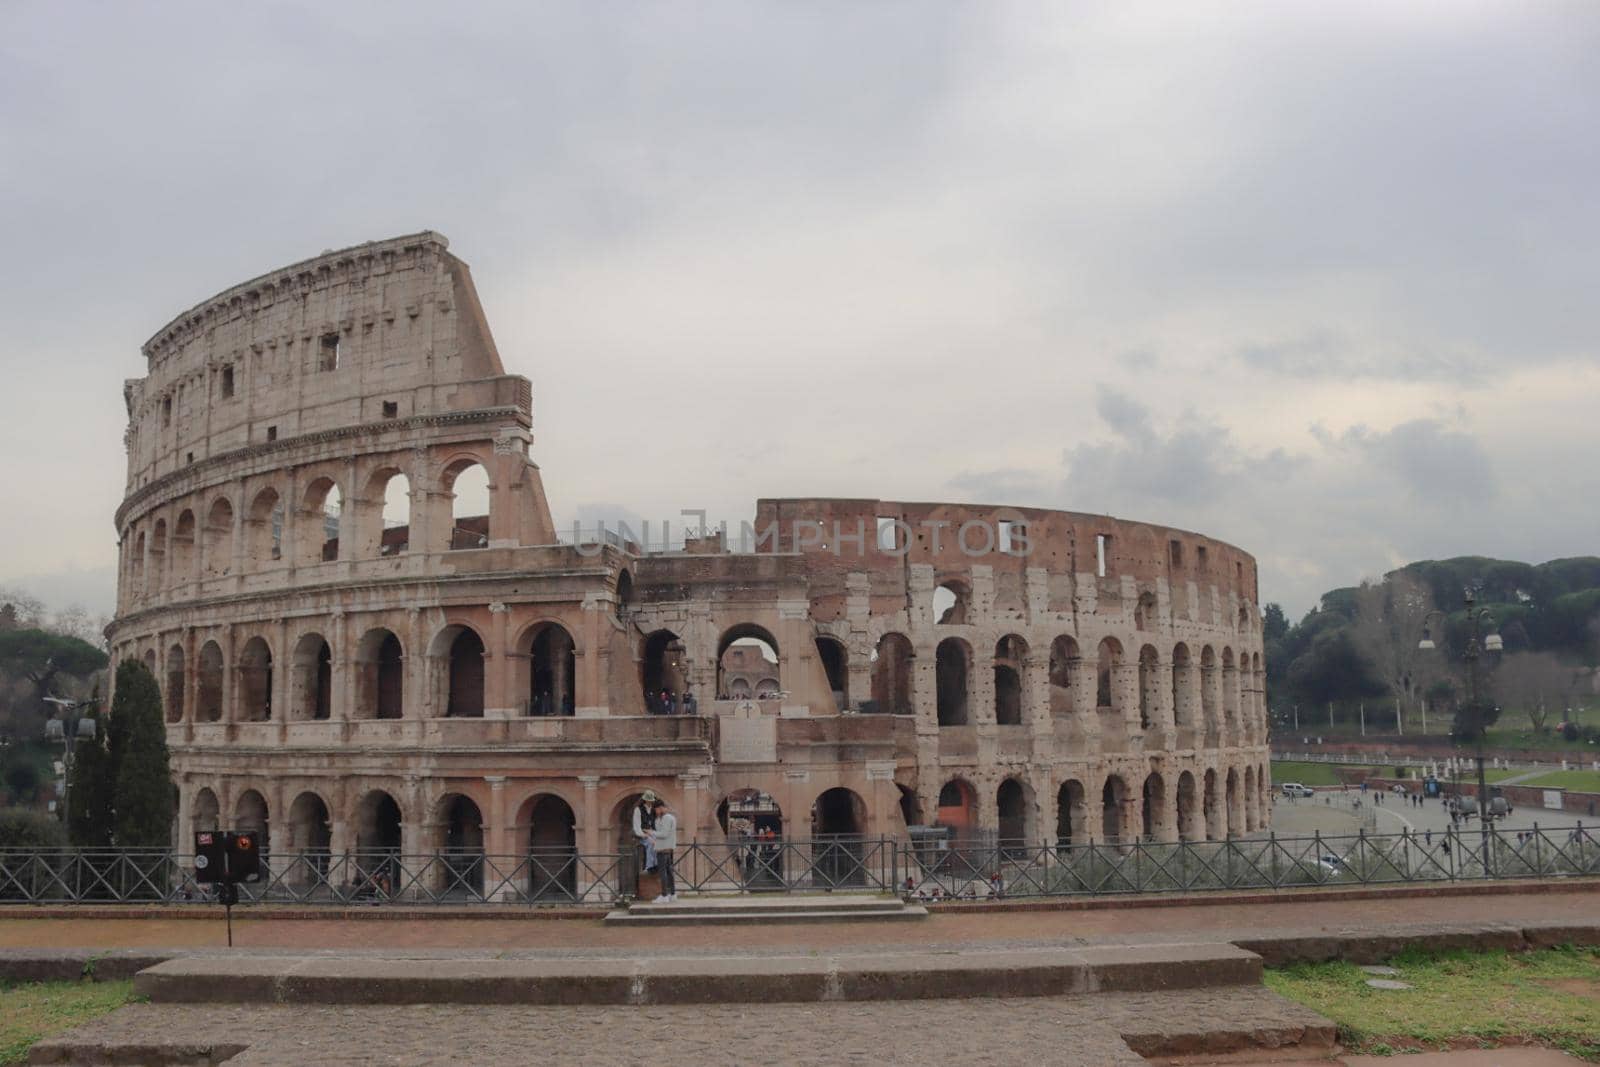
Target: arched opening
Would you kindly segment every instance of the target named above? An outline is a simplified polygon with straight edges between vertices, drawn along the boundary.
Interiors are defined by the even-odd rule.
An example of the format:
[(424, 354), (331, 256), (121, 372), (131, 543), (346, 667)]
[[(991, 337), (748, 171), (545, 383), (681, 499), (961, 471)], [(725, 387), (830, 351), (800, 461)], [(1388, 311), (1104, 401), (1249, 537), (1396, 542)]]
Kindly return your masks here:
[(284, 509), (278, 493), (274, 488), (268, 487), (261, 490), (251, 503), (246, 524), (246, 555), (252, 567), (258, 568), (268, 566), (282, 558), (281, 543), (284, 515)]
[(758, 839), (777, 839), (783, 836), (783, 819), (780, 806), (770, 795), (758, 789), (746, 788), (732, 791), (720, 801), (716, 813), (719, 826), (730, 839), (738, 841)]
[(641, 684), (646, 713), (660, 713), (665, 705), (663, 694), (677, 694), (687, 691), (686, 656), (684, 645), (678, 635), (669, 630), (657, 630), (645, 638), (641, 660)]
[(1126, 809), (1129, 799), (1129, 791), (1121, 776), (1111, 775), (1105, 781), (1102, 792), (1102, 836), (1107, 843), (1123, 843), (1123, 834), (1131, 832), (1130, 822), (1126, 817)]
[(1083, 784), (1076, 780), (1068, 780), (1058, 789), (1056, 838), (1058, 847), (1067, 848), (1087, 842), (1089, 833), (1087, 822), (1088, 813), (1086, 794)]
[(332, 678), (331, 646), (319, 633), (307, 633), (300, 637), (293, 652), (292, 665), (292, 694), (291, 720), (328, 720), (331, 716)]
[(936, 624), (947, 625), (965, 624), (968, 620), (970, 593), (964, 582), (951, 580), (942, 583), (935, 588), (933, 596), (933, 617)]
[(954, 844), (966, 844), (976, 836), (979, 830), (977, 793), (972, 785), (963, 778), (954, 778), (944, 784), (939, 793), (935, 818), (936, 825), (950, 829)]
[(242, 793), (236, 802), (233, 828), (237, 831), (249, 831), (255, 833), (258, 843), (259, 853), (264, 862), (268, 858), (270, 845), (269, 822), (269, 811), (267, 803), (262, 794), (252, 788)]
[(1252, 833), (1257, 829), (1256, 820), (1256, 781), (1255, 770), (1253, 766), (1246, 766), (1243, 778), (1243, 812), (1242, 825), (1244, 833)]
[(764, 628), (751, 624), (740, 624), (725, 631), (718, 643), (718, 693), (721, 698), (732, 698), (736, 681), (745, 683), (740, 688), (751, 694), (759, 694), (762, 680), (779, 678), (779, 649), (776, 641)]
[(1220, 742), (1216, 687), (1216, 655), (1211, 646), (1207, 645), (1202, 648), (1201, 657), (1201, 707), (1206, 736), (1205, 747), (1216, 747)]
[(1052, 641), (1049, 663), (1050, 710), (1053, 718), (1069, 718), (1075, 711), (1075, 673), (1081, 669), (1081, 658), (1077, 642), (1069, 636), (1059, 636)]
[(1241, 806), (1241, 789), (1237, 769), (1230, 768), (1227, 772), (1225, 782), (1225, 814), (1226, 836), (1230, 837), (1239, 836), (1243, 831), (1243, 824)]
[(232, 565), (232, 547), (234, 518), (232, 505), (227, 498), (218, 498), (212, 504), (207, 514), (203, 550), (205, 575), (211, 578), (221, 577), (230, 573)]
[(165, 580), (165, 564), (168, 536), (168, 527), (165, 519), (158, 519), (155, 524), (148, 549), (148, 576), (147, 589), (151, 594), (158, 593), (163, 589)]
[(166, 721), (172, 723), (182, 722), (185, 714), (185, 654), (182, 646), (174, 643), (167, 652), (165, 697)]
[(880, 639), (874, 651), (872, 670), (872, 699), (876, 710), (884, 713), (905, 715), (913, 713), (912, 688), (912, 675), (914, 654), (910, 640), (900, 633), (887, 633)]
[(1155, 725), (1157, 709), (1161, 698), (1160, 685), (1159, 655), (1153, 646), (1145, 645), (1140, 649), (1138, 669), (1140, 721), (1142, 729), (1149, 730)]
[(813, 806), (813, 873), (825, 887), (857, 885), (865, 884), (865, 871), (862, 864), (862, 837), (866, 827), (866, 808), (862, 798), (847, 788), (835, 787), (819, 795)]
[(457, 625), (448, 628), (440, 637), (448, 641), (445, 666), (447, 674), (444, 706), (447, 717), (482, 717), (484, 713), (485, 679), (485, 646), (477, 633), (469, 627)]
[(566, 900), (575, 899), (577, 890), (577, 843), (576, 820), (572, 807), (562, 798), (552, 794), (544, 794), (528, 799), (517, 822), (527, 828), (528, 858), (528, 894), (532, 900), (559, 899)]
[(1015, 635), (1007, 635), (998, 641), (994, 651), (993, 674), (996, 723), (1000, 725), (1022, 725), (1022, 691), (1021, 676), (1028, 650), (1025, 640)]
[(331, 821), (326, 804), (318, 794), (308, 791), (298, 795), (292, 803), (289, 814), (290, 826), (290, 852), (296, 859), (300, 882), (314, 880), (325, 881), (328, 875), (331, 840)]
[(526, 648), (529, 656), (530, 680), (527, 713), (540, 716), (573, 716), (575, 712), (575, 677), (576, 673), (575, 644), (569, 632), (557, 623), (545, 623), (532, 630)]
[(633, 580), (629, 571), (622, 570), (618, 573), (616, 585), (616, 612), (619, 617), (623, 616), (632, 606), (634, 595)]
[(1163, 777), (1159, 773), (1153, 772), (1145, 778), (1142, 789), (1142, 832), (1145, 840), (1152, 840), (1161, 835), (1166, 825), (1167, 814), (1165, 785)]
[(1028, 842), (1027, 798), (1024, 786), (1014, 778), (1008, 778), (1001, 782), (996, 795), (998, 818), (998, 835), (1000, 848), (1010, 855), (1025, 852)]
[(402, 645), (395, 634), (388, 629), (376, 628), (364, 634), (357, 646), (356, 662), (358, 666), (356, 704), (356, 718), (399, 719), (403, 713), (403, 688), (404, 670)]
[(914, 791), (905, 785), (897, 782), (896, 786), (900, 796), (899, 805), (903, 823), (907, 827), (923, 825), (920, 799)]
[(298, 527), (297, 538), (300, 542), (297, 558), (300, 563), (305, 564), (337, 560), (339, 556), (342, 516), (342, 491), (331, 478), (322, 477), (315, 480), (307, 487), (297, 521)]
[(390, 794), (382, 790), (374, 790), (365, 794), (357, 806), (356, 833), (356, 849), (363, 868), (367, 873), (375, 873), (381, 863), (390, 857), (398, 857), (402, 848), (402, 814), (399, 805)]
[(452, 550), (484, 548), (488, 545), (489, 537), (491, 502), (487, 469), (474, 460), (464, 458), (446, 468), (443, 478), (443, 491), (451, 500), (452, 523), (448, 548)]
[(195, 793), (191, 813), (192, 831), (221, 830), (220, 807), (216, 794), (209, 787), (201, 787)]
[(1177, 817), (1179, 836), (1181, 841), (1194, 841), (1203, 839), (1205, 835), (1198, 797), (1196, 780), (1192, 772), (1185, 771), (1179, 776), (1177, 796)]
[(1119, 688), (1116, 684), (1117, 674), (1121, 666), (1122, 647), (1114, 638), (1104, 638), (1100, 643), (1097, 650), (1096, 696), (1097, 709), (1104, 711), (1121, 711)]
[(146, 544), (146, 534), (140, 530), (134, 537), (130, 552), (129, 565), (129, 588), (138, 596), (142, 596), (147, 592), (144, 581), (145, 570)]
[(395, 467), (376, 471), (369, 482), (367, 500), (382, 500), (381, 518), (378, 527), (376, 544), (366, 546), (364, 556), (390, 557), (406, 553), (409, 548), (411, 516), (411, 490), (408, 476)]
[(1226, 821), (1222, 806), (1217, 774), (1214, 769), (1207, 769), (1203, 779), (1203, 807), (1205, 827), (1205, 836), (1207, 840), (1220, 840), (1226, 836)]
[(848, 654), (845, 645), (835, 638), (820, 636), (816, 639), (817, 652), (824, 671), (829, 689), (833, 696), (836, 708), (842, 711), (849, 706), (848, 679)]
[(273, 687), (273, 659), (269, 646), (261, 636), (249, 638), (241, 650), (237, 667), (237, 721), (252, 722), (269, 721), (272, 713)]
[(447, 875), (444, 891), (446, 896), (482, 896), (484, 885), (484, 837), (481, 811), (473, 800), (461, 794), (447, 794), (440, 802), (440, 818), (442, 833), (442, 858)]
[(938, 726), (964, 726), (968, 721), (968, 685), (970, 650), (966, 643), (958, 638), (945, 638), (936, 648), (936, 705)]
[(1222, 652), (1222, 693), (1224, 722), (1230, 731), (1237, 730), (1239, 707), (1239, 676), (1235, 664), (1233, 649), (1225, 647)]
[(1195, 709), (1190, 695), (1194, 688), (1193, 665), (1187, 645), (1180, 642), (1174, 646), (1171, 687), (1175, 724), (1180, 729), (1194, 729)]
[(224, 672), (224, 660), (220, 646), (214, 641), (207, 641), (201, 648), (198, 665), (198, 686), (197, 719), (203, 722), (220, 722), (223, 714)]
[(183, 510), (175, 523), (172, 539), (172, 572), (174, 585), (190, 581), (195, 577), (196, 521), (193, 511)]

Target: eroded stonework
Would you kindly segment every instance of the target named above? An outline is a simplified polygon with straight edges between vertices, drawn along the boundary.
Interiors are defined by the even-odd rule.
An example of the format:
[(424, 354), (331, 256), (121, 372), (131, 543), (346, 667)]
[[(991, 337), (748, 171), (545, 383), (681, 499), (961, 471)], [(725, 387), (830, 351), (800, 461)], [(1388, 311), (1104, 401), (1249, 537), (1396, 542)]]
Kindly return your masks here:
[[(760, 500), (753, 528), (771, 535), (746, 553), (709, 534), (674, 552), (645, 551), (625, 538), (581, 546), (559, 542), (534, 461), (531, 383), (504, 371), (466, 267), (433, 232), (328, 253), (230, 289), (182, 314), (144, 345), (148, 376), (128, 382), (128, 490), (116, 518), (122, 552), (113, 652), (144, 659), (162, 680), (180, 802), (179, 835), (221, 823), (268, 828), (272, 856), (361, 851), (612, 852), (622, 840), (629, 799), (648, 787), (675, 804), (689, 839), (723, 840), (729, 796), (781, 814), (784, 835), (904, 835), (908, 824), (944, 823), (963, 836), (1030, 843), (1217, 838), (1264, 828), (1269, 812), (1261, 631), (1254, 560), (1234, 547), (1188, 532), (1072, 512), (854, 499)], [(474, 466), (487, 473), (488, 516), (459, 514), (457, 483)], [(383, 519), (401, 476), (409, 490), (404, 522)], [(775, 652), (775, 678), (754, 650)], [(1003, 533), (960, 537), (964, 524)], [(657, 714), (663, 688), (676, 715)]]

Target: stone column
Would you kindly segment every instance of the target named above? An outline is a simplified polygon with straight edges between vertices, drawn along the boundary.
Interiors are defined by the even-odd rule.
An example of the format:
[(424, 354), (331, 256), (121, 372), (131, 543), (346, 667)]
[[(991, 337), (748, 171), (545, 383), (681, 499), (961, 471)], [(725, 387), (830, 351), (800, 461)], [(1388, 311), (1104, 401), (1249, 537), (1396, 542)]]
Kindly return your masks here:
[(1174, 700), (1174, 665), (1169, 655), (1158, 654), (1156, 670), (1157, 677), (1153, 684), (1155, 703), (1154, 723), (1168, 739), (1168, 747), (1172, 747), (1176, 725), (1176, 710)]
[[(1085, 739), (1085, 753), (1096, 754), (1099, 749), (1100, 723), (1097, 708), (1097, 666), (1081, 657), (1071, 660), (1070, 671), (1073, 715)], [(1096, 827), (1096, 837), (1100, 833)]]
[(1113, 669), (1112, 677), (1113, 695), (1120, 707), (1127, 732), (1130, 737), (1143, 733), (1140, 710), (1139, 672), (1137, 661), (1129, 662), (1125, 659)]
[(173, 843), (175, 850), (186, 856), (191, 854), (193, 849), (193, 795), (196, 788), (189, 780), (187, 776), (181, 776), (178, 781), (178, 806), (176, 839)]
[(1170, 772), (1163, 775), (1164, 803), (1164, 813), (1159, 825), (1153, 827), (1157, 840), (1166, 843), (1176, 843), (1180, 838), (1180, 828), (1178, 814), (1178, 780), (1181, 772)]
[(513, 840), (511, 821), (513, 816), (507, 809), (506, 775), (485, 775), (484, 780), (490, 787), (489, 811), (485, 815), (484, 848), (486, 856), (485, 865), (485, 893), (498, 902), (513, 899), (516, 889), (509, 876), (518, 868), (524, 849), (518, 849)]
[(484, 654), (484, 677), (485, 681), (484, 704), (484, 718), (489, 719), (509, 719), (521, 714), (520, 702), (512, 700), (510, 675), (512, 664), (508, 654), (510, 647), (508, 606), (502, 602), (489, 603), (490, 620)]

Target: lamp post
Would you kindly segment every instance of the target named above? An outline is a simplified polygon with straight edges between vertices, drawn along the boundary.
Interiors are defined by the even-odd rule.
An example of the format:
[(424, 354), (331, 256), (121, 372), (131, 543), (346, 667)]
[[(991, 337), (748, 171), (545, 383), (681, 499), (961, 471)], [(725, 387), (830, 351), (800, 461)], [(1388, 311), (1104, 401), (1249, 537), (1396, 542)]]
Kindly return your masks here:
[[(1489, 609), (1477, 607), (1475, 591), (1469, 586), (1463, 591), (1470, 631), (1463, 653), (1467, 668), (1468, 705), (1471, 710), (1476, 736), (1476, 764), (1478, 784), (1477, 806), (1481, 833), (1484, 876), (1490, 878), (1490, 810), (1486, 776), (1484, 745), (1486, 736), (1484, 709), (1479, 697), (1479, 660), (1484, 654), (1501, 652), (1504, 642), (1498, 633), (1484, 633), (1485, 628), (1495, 622)], [(1446, 613), (1434, 609), (1425, 616), (1423, 637), (1418, 646), (1423, 651), (1433, 650), (1436, 646), (1431, 637), (1431, 624), (1436, 617), (1442, 622)]]
[(81, 739), (95, 739), (97, 730), (97, 719), (81, 712), (93, 706), (98, 700), (75, 701), (57, 697), (44, 697), (45, 701), (60, 708), (58, 717), (47, 720), (45, 724), (45, 740), (62, 744), (64, 751), (64, 783), (62, 793), (62, 821), (70, 827), (70, 786), (74, 752), (77, 741)]

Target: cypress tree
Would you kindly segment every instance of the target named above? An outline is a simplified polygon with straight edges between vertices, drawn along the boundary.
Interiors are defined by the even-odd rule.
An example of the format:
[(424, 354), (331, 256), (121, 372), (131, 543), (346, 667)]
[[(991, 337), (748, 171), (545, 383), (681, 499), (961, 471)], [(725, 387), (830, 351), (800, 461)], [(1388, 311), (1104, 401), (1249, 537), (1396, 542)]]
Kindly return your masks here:
[(115, 785), (115, 842), (119, 848), (167, 848), (171, 842), (172, 822), (175, 815), (169, 756), (164, 727), (161, 694), (155, 678), (142, 662), (128, 659), (119, 665), (112, 711), (113, 750), (117, 758)]
[(69, 841), (78, 848), (103, 848), (111, 846), (114, 823), (114, 793), (116, 785), (116, 774), (107, 745), (104, 717), (96, 709), (87, 714), (98, 722), (95, 736), (77, 739), (73, 752), (73, 760), (68, 784), (67, 811)]

